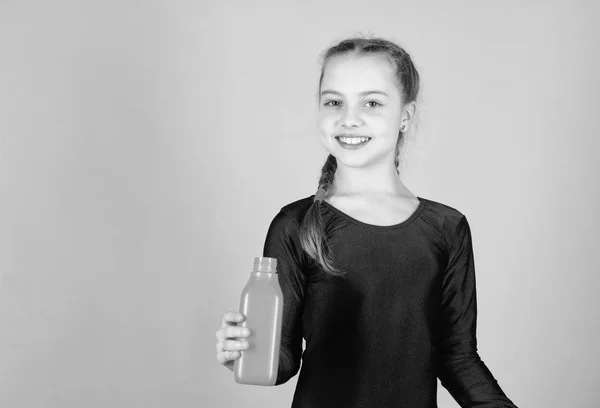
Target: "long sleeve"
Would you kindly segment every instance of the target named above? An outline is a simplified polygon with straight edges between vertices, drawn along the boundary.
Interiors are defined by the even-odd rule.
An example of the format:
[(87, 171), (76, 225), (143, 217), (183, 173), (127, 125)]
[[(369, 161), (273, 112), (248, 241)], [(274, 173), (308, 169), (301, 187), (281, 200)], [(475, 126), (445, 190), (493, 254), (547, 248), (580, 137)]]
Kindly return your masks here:
[(490, 371), (481, 359), (477, 351), (476, 327), (477, 311), (475, 270), (471, 231), (466, 217), (463, 215), (457, 226), (442, 284), (441, 314), (442, 318), (442, 336), (439, 349), (440, 355), (438, 376), (441, 382), (461, 407), (517, 408), (507, 397)]
[(299, 239), (299, 226), (298, 221), (280, 210), (271, 223), (264, 244), (263, 256), (277, 259), (278, 280), (281, 287), (284, 299), (280, 353), (277, 379), (275, 385), (279, 385), (285, 383), (297, 373), (300, 367), (302, 351), (302, 319), (303, 303), (306, 278), (302, 270), (302, 250)]

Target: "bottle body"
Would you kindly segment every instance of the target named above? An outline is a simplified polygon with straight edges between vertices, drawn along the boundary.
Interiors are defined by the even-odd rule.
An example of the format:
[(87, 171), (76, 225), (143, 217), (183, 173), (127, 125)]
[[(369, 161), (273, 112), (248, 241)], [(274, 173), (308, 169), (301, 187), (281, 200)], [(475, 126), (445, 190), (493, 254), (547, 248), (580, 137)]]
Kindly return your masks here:
[[(256, 257), (255, 266), (245, 287), (242, 292), (240, 302), (240, 312), (244, 314), (247, 318), (238, 326), (250, 328), (251, 334), (247, 339), (249, 347), (241, 352), (241, 357), (234, 362), (234, 377), (236, 382), (241, 384), (271, 386), (275, 385), (278, 372), (281, 338), (281, 331), (283, 311), (283, 294), (280, 287), (276, 270), (276, 260), (272, 258)], [(257, 258), (261, 262), (268, 262), (272, 269), (264, 268), (260, 264), (257, 268)]]

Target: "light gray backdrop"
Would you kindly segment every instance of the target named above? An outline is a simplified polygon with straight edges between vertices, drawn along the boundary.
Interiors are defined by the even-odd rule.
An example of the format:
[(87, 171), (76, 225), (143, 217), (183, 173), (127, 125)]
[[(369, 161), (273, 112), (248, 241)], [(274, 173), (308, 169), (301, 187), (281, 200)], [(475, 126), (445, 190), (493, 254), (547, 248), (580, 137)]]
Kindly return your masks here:
[[(199, 1), (1, 1), (0, 6), (0, 407), (285, 407), (290, 405), (297, 377), (281, 387), (239, 386), (215, 358), (215, 333), (225, 312), (238, 308), (239, 295), (248, 278), (254, 256), (260, 256), (269, 223), (283, 205), (314, 193), (326, 152), (318, 143), (314, 120), (319, 53), (334, 42), (358, 32), (383, 36), (401, 43), (412, 54), (423, 80), (419, 131), (410, 135), (402, 156), (402, 179), (415, 194), (451, 205), (466, 214), (472, 226), (478, 283), (478, 351), (509, 396), (521, 407), (596, 407), (600, 404), (598, 275), (600, 184), (598, 108), (599, 104), (598, 3), (589, 1), (363, 1), (289, 2)], [(445, 389), (439, 388), (440, 407), (457, 407)]]

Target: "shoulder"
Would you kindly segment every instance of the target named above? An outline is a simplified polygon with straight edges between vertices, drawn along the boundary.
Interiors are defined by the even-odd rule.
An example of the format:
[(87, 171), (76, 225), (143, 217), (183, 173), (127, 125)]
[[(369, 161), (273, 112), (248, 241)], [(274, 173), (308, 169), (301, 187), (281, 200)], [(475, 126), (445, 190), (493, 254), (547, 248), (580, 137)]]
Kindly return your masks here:
[(273, 218), (269, 229), (269, 235), (279, 235), (283, 234), (288, 235), (297, 235), (304, 217), (309, 207), (312, 206), (314, 195), (305, 197), (283, 205), (278, 212)]
[(425, 206), (424, 210), (432, 216), (445, 221), (449, 223), (455, 223), (459, 221), (466, 215), (455, 207), (448, 204), (437, 201), (430, 199), (421, 197), (421, 199), (425, 201)]
[(450, 204), (437, 201), (421, 197), (424, 202), (423, 210), (421, 216), (422, 219), (440, 232), (443, 236), (448, 244), (452, 244), (452, 243), (459, 232), (469, 230), (468, 220), (465, 214), (455, 206)]
[(297, 200), (293, 202), (283, 205), (281, 208), (279, 216), (290, 221), (295, 221), (299, 225), (301, 224), (304, 217), (307, 211), (312, 204), (314, 199), (314, 194)]
[(293, 258), (294, 262), (300, 265), (307, 263), (302, 246), (300, 236), (300, 228), (303, 218), (313, 201), (314, 195), (312, 196), (303, 198), (287, 204), (283, 205), (279, 211), (272, 220), (268, 229), (263, 252), (264, 256), (279, 258), (290, 256)]

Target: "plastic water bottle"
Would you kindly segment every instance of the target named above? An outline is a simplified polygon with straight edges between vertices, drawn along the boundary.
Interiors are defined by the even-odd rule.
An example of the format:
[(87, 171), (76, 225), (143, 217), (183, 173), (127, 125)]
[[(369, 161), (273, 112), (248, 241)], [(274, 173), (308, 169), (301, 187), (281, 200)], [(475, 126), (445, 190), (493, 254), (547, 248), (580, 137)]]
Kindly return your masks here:
[(280, 349), (282, 320), (284, 301), (277, 274), (277, 259), (266, 257), (255, 257), (253, 270), (248, 281), (241, 294), (240, 311), (247, 318), (238, 326), (250, 329), (251, 333), (247, 340), (250, 346), (241, 352), (241, 357), (234, 362), (234, 377), (236, 382), (242, 384), (272, 386), (277, 382)]

